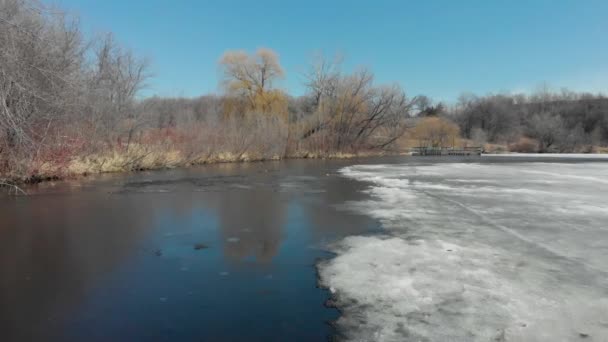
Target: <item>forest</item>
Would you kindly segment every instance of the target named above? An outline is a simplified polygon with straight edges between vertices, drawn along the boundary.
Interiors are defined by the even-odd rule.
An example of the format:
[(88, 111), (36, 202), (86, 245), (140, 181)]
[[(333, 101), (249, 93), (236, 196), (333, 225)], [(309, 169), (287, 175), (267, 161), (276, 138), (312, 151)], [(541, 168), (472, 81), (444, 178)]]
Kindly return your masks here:
[(410, 96), (397, 84), (378, 84), (369, 68), (345, 71), (341, 59), (318, 56), (311, 61), (304, 76), (305, 95), (293, 96), (279, 86), (288, 73), (281, 65), (279, 54), (272, 49), (262, 48), (252, 52), (233, 50), (218, 56), (218, 67), (222, 76), (218, 83), (221, 92), (193, 98), (140, 97), (141, 91), (153, 75), (153, 64), (124, 46), (110, 33), (86, 38), (76, 17), (30, 0), (0, 0), (0, 183), (41, 180), (96, 173), (177, 167), (216, 162), (271, 160), (287, 158), (335, 158), (359, 155), (407, 152), (410, 147), (421, 145), (429, 146), (480, 145), (490, 152), (602, 152), (608, 141), (608, 98), (602, 95), (543, 89), (533, 94), (462, 95), (455, 104), (436, 102), (423, 95)]

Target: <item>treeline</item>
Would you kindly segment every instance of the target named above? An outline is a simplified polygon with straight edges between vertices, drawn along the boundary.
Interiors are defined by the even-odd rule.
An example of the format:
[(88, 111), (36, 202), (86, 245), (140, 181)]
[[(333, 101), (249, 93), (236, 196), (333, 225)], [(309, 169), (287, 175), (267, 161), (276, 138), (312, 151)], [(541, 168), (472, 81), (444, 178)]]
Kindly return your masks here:
[(543, 90), (531, 95), (495, 95), (480, 97), (470, 95), (461, 97), (455, 107), (447, 109), (440, 106), (440, 113), (457, 123), (463, 137), (481, 144), (488, 143), (507, 145), (509, 150), (517, 152), (592, 152), (595, 147), (604, 146), (608, 143), (608, 98), (601, 95), (579, 94), (570, 91), (552, 92)]
[(284, 148), (280, 156), (323, 156), (339, 153), (346, 153), (390, 147), (404, 132), (410, 119), (416, 111), (417, 98), (409, 99), (398, 85), (376, 86), (373, 82), (373, 74), (364, 69), (351, 73), (341, 73), (339, 63), (329, 61), (319, 56), (305, 76), (306, 96), (294, 97), (272, 86), (283, 74), (276, 53), (267, 49), (260, 49), (254, 55), (239, 51), (226, 53), (221, 60), (221, 67), (225, 75), (223, 82), (225, 92), (222, 96), (208, 95), (193, 99), (161, 98), (155, 97), (144, 100), (139, 104), (138, 110), (148, 123), (148, 128), (165, 129), (176, 129), (203, 124), (207, 126), (224, 126), (238, 123), (245, 128), (245, 132), (238, 132), (239, 136), (268, 134), (268, 125), (282, 126), (273, 128), (282, 130), (283, 138), (276, 142)]

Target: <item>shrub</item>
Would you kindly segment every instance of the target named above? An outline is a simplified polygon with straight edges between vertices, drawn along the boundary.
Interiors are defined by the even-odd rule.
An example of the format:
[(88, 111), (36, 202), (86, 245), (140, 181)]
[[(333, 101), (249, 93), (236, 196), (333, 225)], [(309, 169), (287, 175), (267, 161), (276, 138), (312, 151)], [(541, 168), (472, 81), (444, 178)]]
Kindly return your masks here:
[(527, 153), (533, 153), (538, 151), (538, 144), (535, 140), (525, 137), (521, 137), (517, 142), (513, 143), (508, 146), (510, 152)]

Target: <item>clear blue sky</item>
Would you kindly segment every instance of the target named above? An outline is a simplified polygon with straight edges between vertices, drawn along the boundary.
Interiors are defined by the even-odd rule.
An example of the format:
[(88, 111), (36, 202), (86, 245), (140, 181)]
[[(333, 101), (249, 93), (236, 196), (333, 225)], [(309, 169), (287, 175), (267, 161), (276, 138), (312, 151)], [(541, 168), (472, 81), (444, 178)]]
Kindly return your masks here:
[(308, 0), (304, 1), (184, 0), (53, 0), (54, 3), (79, 15), (87, 33), (113, 31), (119, 40), (140, 54), (151, 58), (155, 75), (145, 93), (169, 96), (195, 96), (211, 92), (219, 92), (217, 61), (224, 51), (231, 49), (254, 50), (258, 47), (270, 47), (278, 52), (288, 75), (280, 86), (294, 94), (302, 94), (301, 75), (315, 52), (321, 51), (328, 56), (338, 52), (345, 56), (348, 68), (360, 65), (373, 69), (378, 82), (399, 82), (410, 95), (425, 94), (437, 100), (453, 101), (461, 92), (473, 92), (479, 94), (534, 90), (544, 82), (557, 89), (565, 87), (580, 91), (608, 92), (608, 0), (531, 1), (421, 1), (355, 1)]

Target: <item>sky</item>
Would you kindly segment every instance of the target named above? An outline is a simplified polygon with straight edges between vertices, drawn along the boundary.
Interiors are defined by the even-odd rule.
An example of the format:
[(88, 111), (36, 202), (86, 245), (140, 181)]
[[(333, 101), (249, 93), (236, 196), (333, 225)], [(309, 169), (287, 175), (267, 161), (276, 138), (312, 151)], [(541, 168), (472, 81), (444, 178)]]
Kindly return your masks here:
[(344, 69), (369, 68), (375, 73), (377, 84), (399, 83), (411, 96), (424, 94), (438, 101), (455, 101), (461, 93), (486, 94), (490, 93), (531, 92), (546, 84), (556, 90), (566, 87), (572, 90), (608, 93), (608, 0), (592, 0), (430, 1), (385, 0), (363, 1), (316, 0), (294, 1), (266, 0), (247, 1), (243, 0), (57, 0), (49, 2), (79, 16), (85, 33), (91, 35), (112, 31), (121, 43), (151, 60), (153, 77), (143, 95), (196, 97), (205, 93), (220, 93), (218, 60), (226, 50), (246, 50), (252, 52), (261, 47), (271, 48), (278, 53), (287, 76), (277, 85), (295, 96), (305, 93), (302, 76), (316, 54), (321, 53), (329, 57), (339, 54), (344, 60)]

